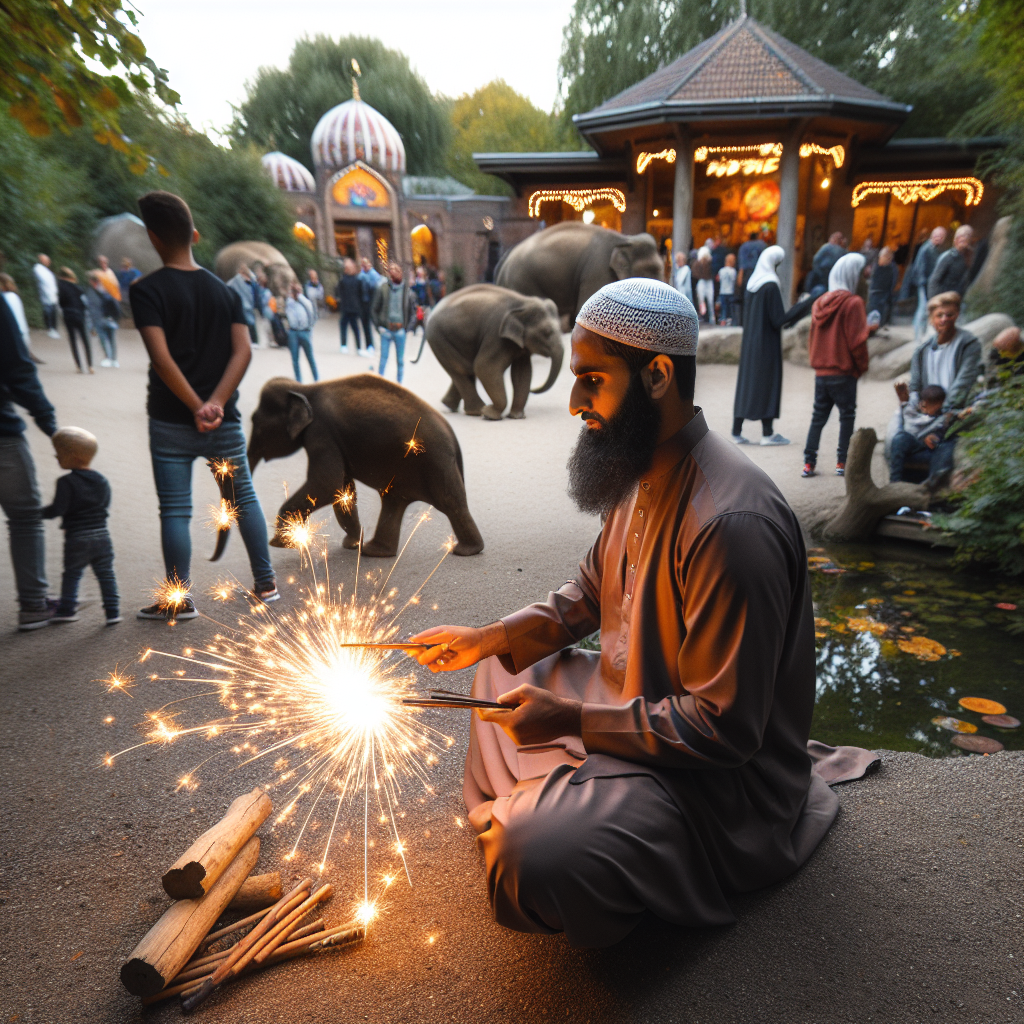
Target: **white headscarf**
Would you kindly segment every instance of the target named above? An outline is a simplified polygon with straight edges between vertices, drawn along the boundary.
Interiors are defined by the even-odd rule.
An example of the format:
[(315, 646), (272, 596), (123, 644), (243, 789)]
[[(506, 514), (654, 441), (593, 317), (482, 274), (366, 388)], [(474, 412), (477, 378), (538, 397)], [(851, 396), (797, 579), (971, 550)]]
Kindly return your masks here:
[(697, 260), (711, 260), (711, 251), (707, 246), (703, 246), (698, 249), (697, 256)]
[(762, 252), (745, 289), (750, 292), (757, 292), (765, 283), (774, 282), (781, 289), (781, 282), (775, 270), (785, 257), (785, 251), (781, 246), (771, 245)]
[(866, 261), (864, 256), (859, 253), (848, 253), (840, 258), (833, 266), (829, 274), (828, 283), (828, 291), (834, 291), (841, 290), (856, 293), (861, 275)]

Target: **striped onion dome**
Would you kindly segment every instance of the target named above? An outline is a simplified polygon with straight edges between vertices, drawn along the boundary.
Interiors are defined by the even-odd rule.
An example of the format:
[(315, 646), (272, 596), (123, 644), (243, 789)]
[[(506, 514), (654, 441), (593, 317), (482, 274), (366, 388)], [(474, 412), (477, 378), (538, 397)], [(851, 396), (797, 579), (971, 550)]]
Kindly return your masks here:
[(316, 187), (314, 179), (307, 168), (298, 161), (278, 151), (265, 154), (261, 159), (261, 164), (271, 177), (276, 185), (284, 191), (293, 192), (315, 192)]
[(386, 171), (405, 173), (406, 160), (403, 142), (398, 132), (386, 118), (358, 97), (338, 105), (323, 115), (312, 133), (311, 146), (314, 164), (329, 171), (346, 166), (358, 159)]

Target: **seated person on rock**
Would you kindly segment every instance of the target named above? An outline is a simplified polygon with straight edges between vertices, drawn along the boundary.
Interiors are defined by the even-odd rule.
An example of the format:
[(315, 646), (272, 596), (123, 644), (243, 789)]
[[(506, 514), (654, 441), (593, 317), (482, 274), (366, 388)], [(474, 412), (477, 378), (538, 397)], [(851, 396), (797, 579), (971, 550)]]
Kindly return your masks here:
[(955, 439), (944, 439), (950, 421), (954, 414), (941, 412), (947, 396), (945, 390), (937, 385), (928, 385), (923, 388), (916, 403), (911, 403), (908, 385), (901, 382), (894, 386), (900, 402), (900, 428), (892, 438), (889, 458), (890, 482), (899, 482), (905, 480), (905, 463), (911, 457), (928, 464), (928, 481), (937, 481), (940, 475), (952, 469)]
[(995, 390), (1011, 377), (1024, 376), (1024, 346), (1021, 329), (1015, 326), (1003, 329), (993, 341), (985, 367), (985, 387), (987, 391)]
[[(785, 879), (807, 860), (834, 820), (839, 803), (825, 781), (859, 776), (875, 757), (864, 750), (809, 745), (821, 761), (813, 771), (808, 741), (815, 689), (815, 653), (812, 602), (800, 525), (773, 481), (727, 440), (708, 428), (703, 412), (693, 404), (698, 321), (691, 303), (667, 285), (647, 279), (627, 279), (604, 286), (583, 305), (572, 335), (570, 411), (585, 422), (568, 464), (570, 495), (582, 511), (607, 517), (577, 576), (543, 600), (484, 627), (440, 626), (413, 639), (437, 644), (417, 656), (434, 671), (456, 671), (478, 664), (472, 693), (509, 707), (473, 715), (463, 793), (485, 860), (489, 896), (497, 922), (522, 932), (563, 933), (573, 946), (606, 947), (624, 938), (647, 913), (680, 926), (720, 925), (736, 920), (728, 897)], [(573, 646), (600, 629), (600, 654)]]
[(934, 384), (944, 389), (946, 395), (942, 412), (958, 411), (966, 405), (967, 399), (977, 379), (981, 362), (981, 343), (975, 336), (955, 324), (960, 314), (961, 300), (957, 292), (945, 292), (932, 297), (927, 304), (929, 322), (935, 333), (924, 341), (913, 353), (910, 369), (909, 401), (916, 406), (918, 397), (925, 386)]

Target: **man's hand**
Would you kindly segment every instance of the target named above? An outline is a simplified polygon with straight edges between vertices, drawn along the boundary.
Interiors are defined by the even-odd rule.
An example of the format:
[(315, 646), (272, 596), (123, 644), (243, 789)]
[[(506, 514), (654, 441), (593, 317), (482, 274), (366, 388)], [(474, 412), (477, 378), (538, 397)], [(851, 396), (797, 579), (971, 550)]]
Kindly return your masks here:
[(499, 621), (480, 628), (446, 625), (433, 628), (417, 634), (409, 640), (418, 643), (426, 642), (436, 645), (416, 655), (418, 662), (429, 667), (433, 673), (455, 671), (471, 667), (487, 657), (508, 653), (508, 643), (504, 625)]
[(491, 709), (476, 709), (481, 719), (499, 725), (518, 746), (526, 746), (548, 742), (563, 736), (581, 736), (581, 724), (582, 702), (560, 697), (544, 689), (525, 684), (498, 697), (498, 702), (507, 705), (515, 710), (503, 711)]
[(217, 402), (207, 401), (193, 413), (197, 431), (202, 432), (211, 432), (221, 425), (223, 421), (224, 410)]
[(894, 386), (898, 399), (901, 403), (905, 403), (909, 401), (909, 388), (906, 382), (897, 382)]
[(934, 450), (939, 443), (940, 439), (937, 434), (930, 434), (925, 437), (923, 442), (929, 450)]

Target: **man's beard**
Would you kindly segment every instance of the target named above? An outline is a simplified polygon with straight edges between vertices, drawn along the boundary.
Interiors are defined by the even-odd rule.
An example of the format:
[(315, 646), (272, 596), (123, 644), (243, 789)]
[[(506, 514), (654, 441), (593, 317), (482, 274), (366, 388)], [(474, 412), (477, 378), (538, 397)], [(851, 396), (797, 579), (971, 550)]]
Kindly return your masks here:
[(570, 456), (567, 466), (569, 476), (568, 493), (579, 509), (586, 513), (605, 515), (630, 495), (642, 475), (650, 468), (661, 425), (661, 415), (644, 388), (640, 375), (635, 374), (618, 410), (609, 421), (593, 413), (586, 417), (598, 420), (602, 425), (600, 429), (584, 428)]

